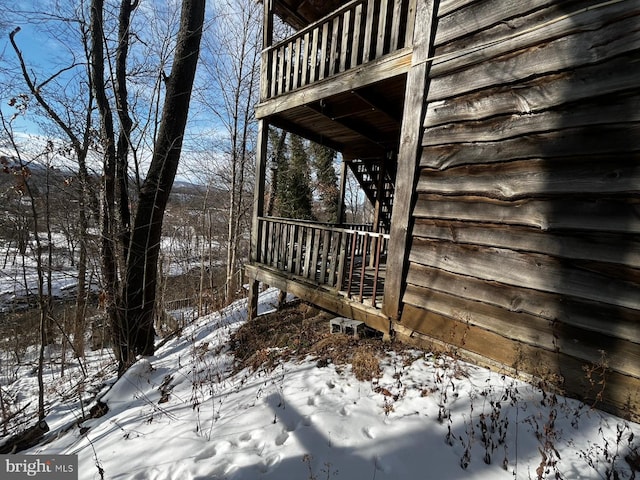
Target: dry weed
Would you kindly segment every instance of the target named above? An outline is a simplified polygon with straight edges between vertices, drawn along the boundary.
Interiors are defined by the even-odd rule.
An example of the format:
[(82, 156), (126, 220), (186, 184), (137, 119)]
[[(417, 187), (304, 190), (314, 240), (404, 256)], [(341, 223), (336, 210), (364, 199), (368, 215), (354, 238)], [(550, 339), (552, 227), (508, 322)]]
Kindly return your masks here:
[(353, 374), (359, 381), (369, 381), (380, 376), (381, 374), (381, 370), (379, 360), (374, 349), (367, 345), (363, 345), (355, 348), (351, 361)]

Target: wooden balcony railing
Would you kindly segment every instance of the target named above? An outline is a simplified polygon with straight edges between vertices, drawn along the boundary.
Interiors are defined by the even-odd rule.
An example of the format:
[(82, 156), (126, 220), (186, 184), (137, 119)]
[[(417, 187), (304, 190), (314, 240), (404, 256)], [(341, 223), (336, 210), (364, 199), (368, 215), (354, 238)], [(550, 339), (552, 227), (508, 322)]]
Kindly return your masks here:
[(413, 36), (416, 0), (354, 0), (315, 23), (299, 31), (291, 37), (273, 46), (266, 48), (262, 54), (262, 67), (261, 102), (364, 64), (410, 45)]
[(341, 292), (351, 299), (380, 309), (388, 245), (389, 235), (371, 232), (364, 229), (360, 230), (334, 227), (324, 224), (269, 217), (259, 217), (259, 227), (260, 237), (256, 263), (264, 265), (305, 281)]

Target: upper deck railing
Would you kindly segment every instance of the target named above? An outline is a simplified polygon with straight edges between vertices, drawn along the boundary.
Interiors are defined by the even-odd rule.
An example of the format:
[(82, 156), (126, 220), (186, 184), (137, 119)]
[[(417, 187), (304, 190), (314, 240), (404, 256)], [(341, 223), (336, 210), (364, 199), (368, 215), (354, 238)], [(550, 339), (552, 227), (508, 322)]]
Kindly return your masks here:
[(365, 64), (411, 45), (414, 29), (416, 0), (354, 0), (315, 23), (299, 31), (289, 38), (265, 49), (262, 54), (261, 102)]

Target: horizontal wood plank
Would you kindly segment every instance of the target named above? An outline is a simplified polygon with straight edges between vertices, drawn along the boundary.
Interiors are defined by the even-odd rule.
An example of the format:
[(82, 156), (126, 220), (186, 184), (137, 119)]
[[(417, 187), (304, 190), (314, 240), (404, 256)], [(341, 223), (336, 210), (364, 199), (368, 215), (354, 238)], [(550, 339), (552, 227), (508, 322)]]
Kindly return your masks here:
[(497, 57), (487, 54), (484, 59), (476, 56), (472, 65), (469, 61), (444, 61), (432, 66), (429, 93), (427, 98), (429, 102), (453, 97), (466, 93), (502, 84), (518, 82), (538, 76), (542, 73), (563, 71), (577, 68), (585, 65), (598, 63), (640, 48), (640, 25), (636, 18), (631, 18), (620, 21), (606, 29), (582, 32), (574, 34)]
[[(482, 2), (456, 14), (460, 16), (466, 13), (465, 18), (447, 25), (439, 24), (439, 34), (455, 37), (461, 25), (473, 23), (472, 17), (484, 19), (488, 17), (493, 19), (493, 26), (463, 37), (457, 41), (452, 41), (436, 49), (435, 68), (434, 75), (440, 75), (440, 66), (445, 62), (448, 69), (464, 68), (524, 49), (529, 49), (562, 37), (566, 37), (587, 31), (605, 30), (611, 24), (617, 21), (622, 21), (640, 14), (640, 7), (629, 2), (613, 2), (591, 5), (575, 2), (553, 2), (546, 8), (534, 10), (525, 15), (509, 15), (510, 2), (503, 2), (503, 13), (506, 17), (501, 21), (495, 21), (497, 17), (487, 15), (487, 9), (481, 8), (489, 2)], [(497, 15), (501, 8), (497, 7), (493, 10)], [(531, 2), (518, 2), (527, 5)]]
[(434, 42), (438, 46), (461, 37), (467, 36), (473, 33), (484, 30), (497, 24), (507, 23), (514, 18), (524, 17), (529, 12), (538, 10), (552, 3), (552, 0), (531, 0), (524, 2), (506, 2), (502, 0), (490, 0), (482, 2), (455, 2), (445, 1), (440, 4), (438, 31)]
[(559, 351), (588, 362), (596, 362), (600, 357), (600, 350), (608, 351), (609, 367), (621, 373), (640, 378), (640, 345), (596, 332), (591, 332), (524, 313), (508, 312), (503, 309), (484, 303), (475, 302), (449, 294), (438, 292), (425, 288), (409, 285), (403, 298), (404, 303), (433, 312), (443, 317), (450, 318), (469, 326), (473, 325), (503, 336), (552, 351)]
[(615, 194), (636, 195), (640, 194), (640, 151), (634, 156), (624, 161), (616, 161), (605, 162), (600, 158), (589, 160), (579, 157), (570, 161), (536, 160), (523, 160), (505, 163), (491, 163), (487, 165), (475, 165), (456, 167), (443, 171), (422, 170), (417, 186), (417, 192), (447, 195), (474, 195), (506, 200), (529, 198), (573, 195), (588, 192), (591, 197)]
[(465, 142), (492, 142), (528, 134), (598, 125), (614, 124), (620, 122), (640, 122), (640, 96), (633, 97), (621, 96), (612, 98), (605, 97), (602, 103), (596, 102), (559, 110), (548, 110), (537, 113), (530, 113), (503, 115), (483, 120), (476, 120), (431, 127), (424, 130), (422, 141), (422, 146), (429, 146)]
[(586, 260), (625, 266), (640, 269), (640, 238), (636, 235), (592, 233), (583, 233), (579, 235), (568, 233), (553, 233), (540, 231), (539, 229), (496, 224), (417, 219), (413, 229), (413, 236), (423, 238), (469, 244), (500, 247), (520, 251), (539, 253), (561, 258)]
[[(413, 263), (410, 266), (407, 278), (408, 284), (437, 292), (449, 294), (471, 301), (480, 302), (498, 307), (506, 312), (522, 313), (541, 318), (547, 322), (558, 323), (606, 335), (612, 335), (633, 343), (640, 344), (640, 330), (638, 326), (640, 319), (640, 313), (635, 310), (616, 307), (585, 301), (580, 301), (556, 294), (529, 289), (524, 286), (511, 286), (507, 288), (502, 284), (482, 280), (448, 272), (442, 270)], [(424, 298), (410, 303), (427, 308), (430, 301), (430, 295), (425, 292)], [(505, 312), (502, 316), (509, 316)], [(469, 315), (474, 316), (470, 310)]]
[(640, 234), (640, 201), (636, 199), (602, 199), (597, 201), (589, 200), (582, 201), (571, 198), (554, 200), (540, 199), (529, 199), (510, 202), (479, 197), (447, 197), (423, 194), (419, 196), (413, 212), (415, 217), (420, 218), (442, 219), (494, 223), (502, 223), (506, 225), (520, 225), (538, 228), (544, 231), (586, 231), (596, 231), (607, 233)]
[(412, 262), (453, 273), (501, 283), (507, 286), (517, 286), (524, 285), (532, 289), (589, 300), (605, 304), (640, 310), (640, 284), (604, 274), (582, 270), (572, 263), (563, 261), (542, 254), (524, 253), (501, 248), (455, 244), (446, 242), (414, 238), (409, 258)]
[(546, 158), (551, 159), (570, 156), (599, 157), (602, 162), (608, 162), (610, 157), (616, 161), (635, 157), (634, 152), (640, 152), (640, 124), (616, 123), (617, 124), (601, 125), (563, 129), (558, 131), (533, 133), (508, 139), (490, 142), (463, 143), (432, 146), (423, 149), (420, 161), (420, 167), (434, 169), (444, 169), (460, 165), (538, 158), (542, 159)]
[(640, 75), (640, 50), (628, 56), (617, 57), (609, 61), (572, 70), (542, 76), (513, 85), (502, 85), (450, 99), (428, 103), (424, 124), (426, 128), (448, 123), (481, 119), (508, 114), (529, 114), (558, 107), (564, 104), (627, 92), (637, 92)]

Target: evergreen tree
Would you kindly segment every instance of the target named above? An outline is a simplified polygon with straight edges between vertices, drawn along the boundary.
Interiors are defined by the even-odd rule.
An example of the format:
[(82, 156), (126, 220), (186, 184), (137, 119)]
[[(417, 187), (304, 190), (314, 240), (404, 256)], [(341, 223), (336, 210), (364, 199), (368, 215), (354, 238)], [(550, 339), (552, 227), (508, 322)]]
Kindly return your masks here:
[(276, 205), (276, 201), (279, 196), (278, 182), (280, 178), (279, 172), (284, 170), (288, 165), (286, 157), (286, 145), (287, 131), (273, 128), (269, 128), (269, 142), (272, 147), (270, 153), (272, 174), (271, 179), (266, 210), (266, 216), (272, 216)]
[(312, 196), (310, 166), (309, 156), (301, 137), (294, 135), (289, 136), (289, 158), (283, 158), (278, 168), (278, 177), (276, 197), (278, 215), (284, 217), (305, 220), (315, 220), (312, 209)]
[(330, 223), (338, 223), (338, 207), (340, 199), (339, 196), (338, 178), (334, 166), (334, 161), (336, 157), (336, 152), (331, 148), (318, 144), (312, 143), (310, 146), (310, 152), (313, 159), (313, 165), (316, 171), (317, 187), (317, 191), (320, 203), (317, 209), (317, 218), (322, 221)]

